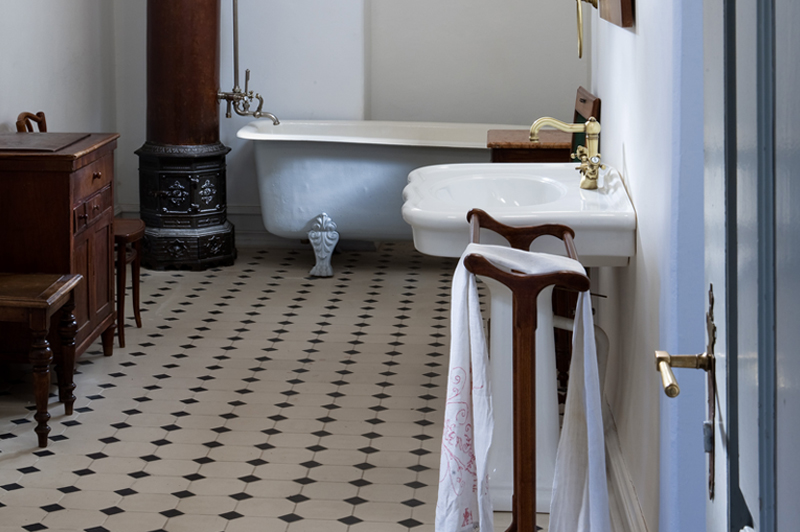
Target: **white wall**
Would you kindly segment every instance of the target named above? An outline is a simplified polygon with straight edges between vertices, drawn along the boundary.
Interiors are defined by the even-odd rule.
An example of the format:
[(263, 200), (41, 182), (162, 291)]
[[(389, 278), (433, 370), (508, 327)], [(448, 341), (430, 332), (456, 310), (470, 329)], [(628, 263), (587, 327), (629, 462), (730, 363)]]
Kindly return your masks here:
[(379, 120), (398, 120), (527, 124), (542, 116), (552, 116), (571, 122), (577, 86), (590, 84), (590, 32), (587, 27), (584, 59), (578, 59), (574, 3), (559, 1), (504, 0), (492, 2), (481, 0), (367, 0), (367, 56), (367, 118)]
[(109, 132), (115, 130), (114, 111), (115, 94), (114, 69), (113, 11), (110, 4), (96, 0), (75, 0), (64, 2), (0, 0), (0, 114), (0, 131), (16, 131), (15, 122), (19, 113), (45, 111), (49, 131), (76, 131)]
[(599, 290), (617, 302), (619, 309), (615, 346), (607, 372), (606, 393), (616, 420), (625, 460), (633, 478), (649, 530), (663, 532), (705, 530), (705, 460), (702, 448), (702, 421), (706, 410), (703, 373), (686, 370), (675, 371), (683, 392), (677, 399), (669, 400), (663, 394), (653, 358), (654, 349), (664, 349), (674, 353), (695, 353), (704, 350), (703, 222), (702, 85), (702, 3), (691, 0), (674, 0), (663, 2), (637, 2), (635, 29), (624, 29), (595, 18), (594, 89), (603, 101), (601, 148), (604, 161), (621, 169), (638, 214), (637, 256), (628, 268), (601, 272)]

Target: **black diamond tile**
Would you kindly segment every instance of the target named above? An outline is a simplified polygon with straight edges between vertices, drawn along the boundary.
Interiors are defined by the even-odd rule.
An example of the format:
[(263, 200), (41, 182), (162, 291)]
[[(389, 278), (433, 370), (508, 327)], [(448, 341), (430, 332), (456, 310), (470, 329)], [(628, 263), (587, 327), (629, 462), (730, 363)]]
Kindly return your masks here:
[(261, 480), (261, 478), (254, 475), (246, 475), (248, 476), (239, 477), (238, 480), (240, 480), (246, 483), (255, 482)]
[(187, 490), (182, 490), (184, 491), (174, 492), (171, 494), (176, 497), (181, 499), (195, 496), (195, 494)]
[(108, 438), (103, 438), (99, 440), (100, 442), (104, 443), (109, 444), (122, 441), (114, 437), (106, 437)]
[(182, 478), (184, 478), (191, 481), (202, 480), (202, 479), (207, 478), (206, 477), (200, 474), (196, 473), (192, 474), (186, 475)]
[(150, 476), (150, 474), (146, 472), (142, 471), (137, 471), (139, 472), (134, 472), (128, 473), (128, 477), (129, 476), (136, 479), (148, 477)]
[(73, 473), (79, 476), (86, 476), (91, 475), (96, 473), (90, 469), (86, 469), (77, 470), (73, 471)]
[(133, 495), (138, 493), (138, 492), (130, 488), (126, 488), (124, 489), (116, 490), (115, 493), (123, 497)]
[(42, 506), (41, 509), (49, 513), (58, 511), (66, 509), (64, 507), (58, 504), (49, 504), (51, 505)]
[(255, 446), (257, 448), (261, 450), (267, 450), (275, 448), (275, 446), (269, 443), (265, 442), (266, 443), (259, 444)]
[[(52, 455), (56, 454), (51, 451), (46, 449), (44, 450), (31, 453), (39, 457), (54, 456)], [(1, 435), (0, 439), (4, 439)]]
[(352, 515), (341, 518), (337, 520), (349, 526), (357, 524), (364, 521)]
[(304, 485), (311, 484), (316, 482), (316, 480), (307, 477), (303, 477), (303, 478), (294, 479), (293, 481), (299, 484)]
[(228, 496), (238, 501), (240, 501), (252, 498), (253, 496), (248, 494), (244, 492), (233, 494)]
[(82, 491), (80, 489), (74, 486), (65, 486), (67, 487), (58, 488), (58, 492), (59, 491), (65, 494), (73, 493), (78, 491)]
[(200, 465), (214, 462), (215, 460), (212, 459), (208, 457), (201, 457), (199, 458), (192, 460)]
[(221, 514), (220, 513), (220, 517), (227, 520), (232, 520), (244, 517), (243, 515), (239, 513), (234, 511), (231, 511)]
[(370, 439), (374, 439), (382, 437), (382, 435), (375, 432), (371, 432), (367, 433), (361, 435), (364, 437)]
[(40, 471), (38, 468), (31, 466), (27, 467), (26, 467), (18, 469), (18, 471), (24, 474), (34, 473)]
[(245, 462), (255, 467), (256, 467), (267, 464), (268, 462), (262, 459), (255, 459)]
[(184, 513), (176, 509), (169, 509), (171, 510), (166, 510), (158, 513), (168, 518), (178, 517), (179, 516), (184, 515)]
[(146, 455), (139, 458), (143, 460), (143, 461), (148, 462), (152, 462), (161, 460), (161, 458), (155, 455), (150, 454), (152, 455)]
[(353, 505), (357, 505), (362, 504), (368, 502), (368, 501), (360, 497), (356, 496), (345, 500), (344, 502), (346, 502)]
[(430, 469), (429, 467), (419, 464), (406, 468), (408, 469), (417, 472), (421, 472)]
[(408, 528), (413, 528), (421, 525), (424, 524), (412, 518), (410, 518), (403, 521), (397, 523), (401, 525)]
[(299, 503), (304, 502), (311, 499), (301, 494), (297, 494), (286, 498), (288, 499), (288, 500), (295, 503)]
[(289, 513), (291, 514), (286, 514), (282, 516), (279, 516), (279, 520), (280, 519), (288, 523), (292, 523), (303, 519), (303, 517), (293, 513)]
[(309, 461), (299, 464), (301, 466), (309, 468), (309, 469), (318, 467), (322, 465), (321, 463), (311, 460), (313, 461)]
[(34, 524), (25, 525), (21, 527), (22, 529), (27, 531), (28, 532), (35, 532), (48, 529), (48, 527), (39, 523), (32, 523)]
[(100, 510), (103, 513), (109, 516), (124, 512), (124, 510), (118, 507), (114, 506), (108, 508)]
[(363, 471), (369, 470), (376, 467), (375, 465), (364, 462), (365, 463), (356, 464), (352, 467), (354, 467)]
[(413, 498), (405, 501), (402, 501), (402, 504), (413, 508), (422, 505), (426, 503)]
[(96, 452), (98, 453), (93, 453), (86, 456), (94, 460), (98, 460), (101, 459), (106, 458), (109, 456), (101, 452)]

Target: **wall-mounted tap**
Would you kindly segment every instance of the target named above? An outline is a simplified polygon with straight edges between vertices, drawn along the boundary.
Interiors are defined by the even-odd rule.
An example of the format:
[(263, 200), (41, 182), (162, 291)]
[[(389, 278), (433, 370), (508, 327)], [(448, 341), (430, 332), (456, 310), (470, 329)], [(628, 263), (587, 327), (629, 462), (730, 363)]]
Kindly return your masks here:
[[(273, 114), (262, 110), (264, 101), (262, 95), (249, 90), (250, 69), (246, 69), (245, 80), (245, 87), (244, 92), (239, 85), (239, 63), (238, 40), (238, 0), (233, 0), (234, 78), (234, 86), (231, 92), (218, 91), (217, 96), (218, 101), (226, 100), (227, 104), (226, 117), (231, 119), (232, 115), (232, 110), (237, 114), (241, 116), (252, 116), (256, 118), (266, 117), (272, 119), (274, 126), (280, 123), (277, 117)], [(255, 99), (259, 102), (256, 111), (250, 111), (251, 102)]]
[(530, 128), (530, 142), (539, 142), (539, 130), (545, 126), (553, 127), (562, 131), (572, 133), (585, 132), (586, 146), (579, 146), (571, 157), (579, 159), (582, 164), (575, 169), (579, 169), (582, 177), (580, 185), (581, 189), (596, 189), (599, 169), (604, 167), (600, 162), (601, 156), (598, 150), (601, 125), (594, 117), (590, 117), (585, 124), (571, 124), (549, 117), (543, 117), (536, 120)]

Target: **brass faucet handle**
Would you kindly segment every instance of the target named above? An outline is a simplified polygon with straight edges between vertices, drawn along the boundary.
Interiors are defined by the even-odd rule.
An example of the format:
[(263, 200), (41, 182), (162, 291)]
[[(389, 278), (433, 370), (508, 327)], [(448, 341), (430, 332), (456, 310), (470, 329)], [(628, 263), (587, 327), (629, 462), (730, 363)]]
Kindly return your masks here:
[[(588, 149), (584, 146), (578, 145), (575, 152), (570, 154), (571, 159), (579, 159), (582, 163), (589, 160), (588, 153)], [(579, 167), (575, 169), (580, 169)]]

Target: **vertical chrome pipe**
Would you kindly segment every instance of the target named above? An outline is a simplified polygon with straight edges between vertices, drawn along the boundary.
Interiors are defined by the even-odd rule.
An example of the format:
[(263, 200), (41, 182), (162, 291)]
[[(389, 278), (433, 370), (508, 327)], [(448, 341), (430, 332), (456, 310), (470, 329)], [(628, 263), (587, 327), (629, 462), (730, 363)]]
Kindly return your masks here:
[(240, 92), (241, 90), (239, 83), (239, 53), (238, 46), (239, 48), (238, 27), (238, 0), (232, 0), (233, 4), (233, 39), (234, 83), (234, 92)]

